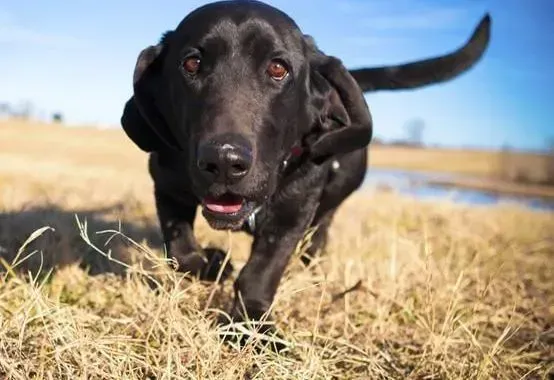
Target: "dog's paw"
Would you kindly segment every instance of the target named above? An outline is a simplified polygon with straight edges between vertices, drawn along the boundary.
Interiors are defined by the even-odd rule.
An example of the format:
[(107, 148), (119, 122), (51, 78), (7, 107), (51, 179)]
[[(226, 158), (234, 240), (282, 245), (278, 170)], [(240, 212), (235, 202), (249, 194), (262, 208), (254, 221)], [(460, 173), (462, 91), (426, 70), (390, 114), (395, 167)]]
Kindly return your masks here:
[[(205, 248), (203, 251), (206, 260), (205, 264), (200, 273), (200, 279), (208, 281), (216, 281), (218, 276), (221, 270), (220, 281), (224, 281), (232, 275), (234, 268), (230, 260), (225, 263), (226, 253), (220, 249), (216, 248)], [(224, 263), (226, 265), (223, 267)]]
[(259, 353), (268, 349), (277, 353), (283, 353), (291, 348), (291, 344), (284, 339), (271, 321), (252, 321), (232, 320), (231, 322), (227, 316), (220, 316), (217, 320), (217, 326), (219, 330), (219, 335), (221, 339), (232, 346), (241, 349), (249, 345), (251, 345), (255, 351)]
[(226, 253), (218, 248), (206, 248), (199, 252), (188, 253), (185, 255), (175, 255), (173, 256), (177, 264), (175, 268), (178, 272), (187, 273), (193, 276), (198, 276), (200, 280), (207, 281), (216, 281), (221, 270), (220, 282), (223, 282), (233, 274), (234, 268), (230, 260), (225, 263)]

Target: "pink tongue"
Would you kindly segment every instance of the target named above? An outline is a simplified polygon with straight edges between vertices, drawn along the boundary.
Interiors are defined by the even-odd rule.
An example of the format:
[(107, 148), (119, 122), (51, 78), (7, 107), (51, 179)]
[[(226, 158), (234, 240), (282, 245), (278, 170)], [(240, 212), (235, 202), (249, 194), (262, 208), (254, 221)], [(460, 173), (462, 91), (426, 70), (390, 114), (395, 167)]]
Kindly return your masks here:
[(222, 213), (226, 213), (226, 214), (239, 212), (242, 207), (242, 199), (238, 197), (228, 197), (224, 196), (220, 198), (213, 198), (209, 197), (204, 200), (205, 207), (213, 212)]

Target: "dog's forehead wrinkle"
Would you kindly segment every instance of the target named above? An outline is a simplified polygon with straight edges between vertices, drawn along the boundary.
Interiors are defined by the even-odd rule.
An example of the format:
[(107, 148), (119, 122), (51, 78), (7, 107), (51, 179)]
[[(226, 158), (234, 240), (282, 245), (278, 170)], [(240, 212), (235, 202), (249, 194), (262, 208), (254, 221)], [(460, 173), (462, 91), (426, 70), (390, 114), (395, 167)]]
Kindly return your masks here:
[(200, 41), (201, 45), (210, 39), (216, 38), (223, 39), (226, 41), (233, 40), (237, 39), (238, 35), (238, 28), (236, 24), (229, 18), (221, 18), (215, 23), (211, 25), (211, 26), (201, 39)]
[[(236, 12), (240, 15), (233, 15), (219, 16), (215, 22), (205, 25), (205, 31), (195, 31), (199, 37), (197, 43), (201, 45), (207, 44), (211, 39), (218, 38), (224, 38), (231, 46), (232, 55), (238, 54), (248, 40), (252, 40), (252, 43), (270, 43), (274, 49), (278, 49), (296, 54), (302, 51), (302, 47), (298, 44), (301, 34), (296, 25), (290, 30), (284, 26), (289, 23), (286, 19), (284, 20), (274, 14), (268, 15), (255, 12), (257, 17), (244, 17), (240, 16), (241, 12)], [(186, 32), (188, 23), (182, 24), (184, 34), (190, 34)], [(189, 42), (194, 44), (194, 40)]]
[[(260, 56), (268, 56), (277, 50), (282, 51), (293, 51), (298, 50), (292, 41), (288, 41), (283, 35), (277, 32), (272, 24), (265, 21), (266, 20), (252, 19), (246, 20), (239, 24), (235, 24), (229, 19), (223, 19), (209, 35), (217, 35), (227, 40), (230, 47), (230, 54), (232, 58), (242, 55), (251, 59)], [(255, 50), (261, 54), (254, 54)]]
[(298, 29), (296, 22), (286, 13), (270, 5), (260, 1), (218, 1), (202, 6), (191, 12), (182, 22), (192, 21), (196, 19), (216, 19), (224, 16), (232, 18), (235, 23), (239, 24), (251, 19), (256, 19), (265, 20), (272, 23), (281, 28), (294, 29)]
[(252, 19), (245, 22), (239, 26), (239, 30), (242, 40), (238, 43), (243, 43), (245, 38), (252, 38), (258, 36), (263, 39), (278, 42), (284, 42), (283, 35), (278, 33), (273, 25), (265, 20), (257, 19)]

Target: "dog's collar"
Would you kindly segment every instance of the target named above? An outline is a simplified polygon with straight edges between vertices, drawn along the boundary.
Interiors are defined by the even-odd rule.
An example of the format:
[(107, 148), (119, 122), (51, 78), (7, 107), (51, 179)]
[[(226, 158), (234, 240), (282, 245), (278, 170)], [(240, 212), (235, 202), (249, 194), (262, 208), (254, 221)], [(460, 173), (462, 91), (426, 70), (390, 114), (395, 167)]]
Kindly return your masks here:
[[(296, 158), (300, 157), (303, 154), (304, 150), (300, 145), (296, 144), (291, 149), (288, 154), (282, 162), (281, 169), (284, 170), (288, 167), (289, 163)], [(259, 213), (262, 209), (264, 205), (260, 205), (251, 212), (246, 221), (249, 229), (253, 234), (256, 227), (256, 218)]]
[[(286, 157), (282, 162), (282, 170), (286, 169), (291, 160), (292, 160), (299, 157), (304, 153), (304, 149), (300, 146), (298, 145), (294, 145), (289, 152), (289, 153)], [(337, 172), (340, 168), (340, 162), (336, 159), (332, 161), (331, 165), (331, 169), (335, 172)]]
[[(289, 162), (293, 159), (301, 156), (304, 151), (302, 147), (295, 145), (291, 150), (285, 159), (283, 160), (282, 164), (283, 170), (287, 167)], [(247, 221), (248, 227), (252, 234), (254, 233), (256, 228), (256, 217), (263, 207), (263, 205), (260, 205), (248, 216)], [(331, 169), (336, 172), (340, 167), (339, 160), (333, 160), (331, 165)]]
[(284, 169), (289, 165), (290, 161), (301, 156), (304, 152), (304, 150), (301, 146), (297, 144), (293, 146), (289, 152), (289, 153), (282, 162), (282, 168)]
[(264, 206), (259, 206), (248, 216), (247, 221), (248, 227), (252, 234), (253, 233), (255, 232), (256, 224), (256, 217), (259, 212), (262, 208)]

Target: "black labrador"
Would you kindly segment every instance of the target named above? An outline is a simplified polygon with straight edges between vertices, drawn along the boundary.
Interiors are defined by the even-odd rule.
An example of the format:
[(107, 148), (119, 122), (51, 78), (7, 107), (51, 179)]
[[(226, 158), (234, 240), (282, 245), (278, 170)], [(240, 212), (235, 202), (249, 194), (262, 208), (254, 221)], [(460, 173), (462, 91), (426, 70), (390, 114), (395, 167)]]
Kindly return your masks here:
[(257, 1), (240, 0), (211, 3), (197, 9), (184, 18), (175, 30), (165, 33), (157, 45), (145, 48), (138, 57), (134, 73), (134, 93), (125, 106), (121, 121), (126, 134), (141, 149), (150, 153), (149, 170), (155, 185), (155, 201), (168, 254), (178, 262), (178, 269), (212, 281), (220, 269), (226, 278), (232, 267), (220, 268), (225, 253), (217, 249), (200, 247), (193, 234), (193, 224), (199, 204), (205, 218), (213, 229), (245, 230), (254, 236), (251, 253), (235, 284), (235, 300), (229, 315), (235, 320), (259, 320), (269, 309), (284, 271), (296, 247), (310, 227), (317, 227), (304, 262), (324, 246), (329, 225), (338, 206), (362, 184), (367, 164), (367, 148), (372, 136), (372, 119), (362, 92), (415, 88), (448, 80), (468, 70), (480, 59), (487, 47), (490, 36), (490, 17), (485, 15), (470, 40), (457, 51), (441, 57), (395, 66), (347, 70), (339, 60), (320, 51), (310, 36), (304, 35), (294, 21), (278, 9)]

